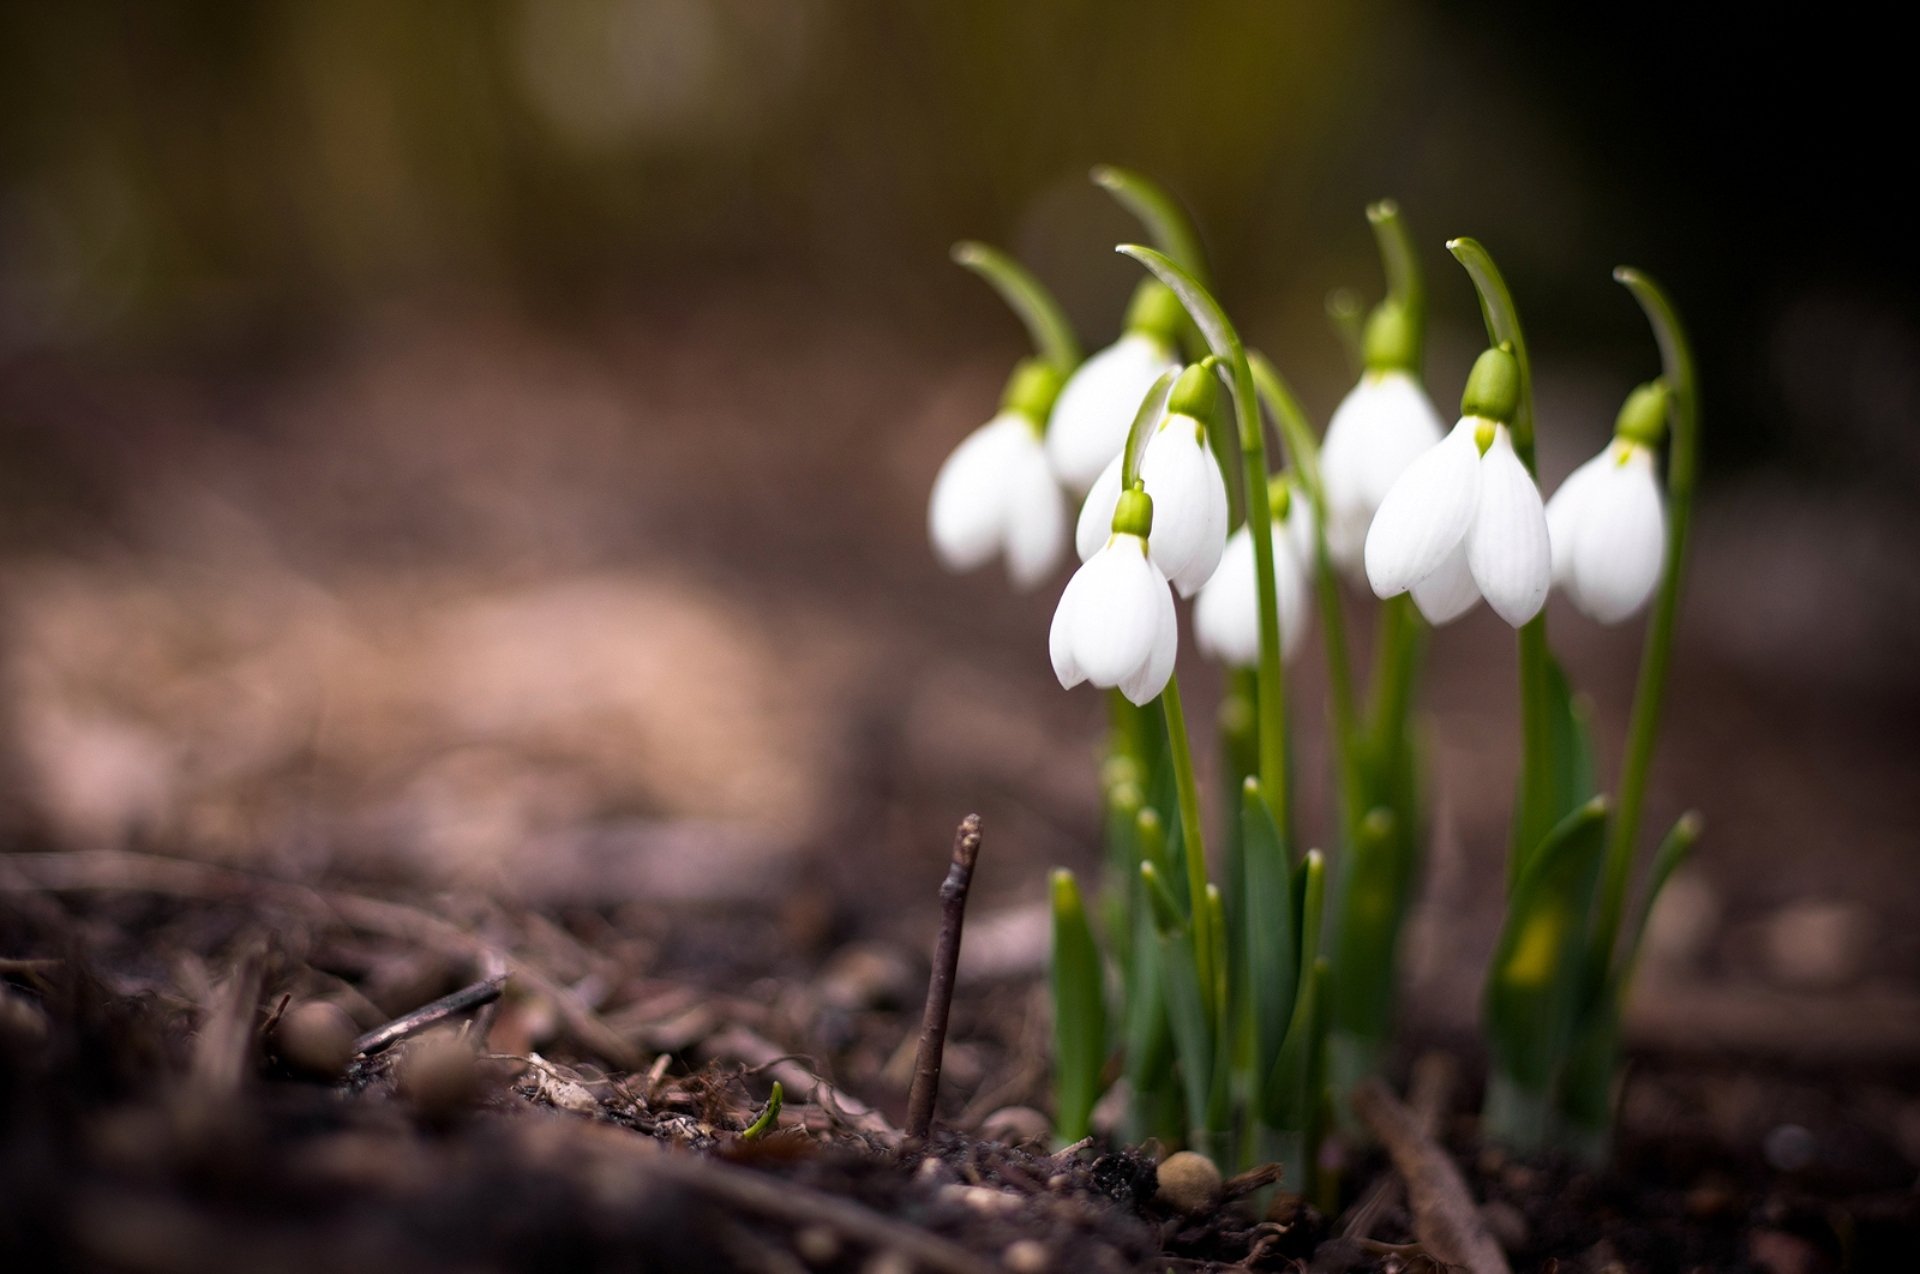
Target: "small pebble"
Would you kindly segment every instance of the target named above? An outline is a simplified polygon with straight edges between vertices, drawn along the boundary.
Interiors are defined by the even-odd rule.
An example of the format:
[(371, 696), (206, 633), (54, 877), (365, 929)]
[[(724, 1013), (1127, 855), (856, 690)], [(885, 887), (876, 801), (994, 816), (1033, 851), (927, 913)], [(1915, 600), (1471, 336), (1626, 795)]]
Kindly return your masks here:
[(476, 1058), (471, 1048), (450, 1028), (438, 1028), (408, 1044), (395, 1070), (398, 1089), (425, 1114), (431, 1117), (445, 1116), (469, 1104), (477, 1092), (478, 1080)]
[(794, 1236), (795, 1251), (808, 1263), (817, 1266), (825, 1265), (835, 1260), (841, 1254), (841, 1244), (838, 1236), (831, 1228), (816, 1225), (802, 1228)]
[(1763, 1145), (1764, 1154), (1770, 1166), (1781, 1172), (1797, 1172), (1809, 1166), (1815, 1159), (1818, 1147), (1813, 1134), (1802, 1126), (1795, 1124), (1783, 1124), (1767, 1132)]
[(323, 1000), (309, 1000), (294, 1006), (281, 1017), (273, 1032), (273, 1049), (290, 1069), (318, 1078), (337, 1079), (352, 1060), (357, 1032), (355, 1024), (337, 1004)]
[(993, 1111), (980, 1122), (979, 1135), (981, 1139), (1015, 1146), (1046, 1140), (1051, 1130), (1051, 1122), (1042, 1112), (1026, 1106), (1009, 1106)]
[(1001, 1254), (1002, 1265), (1013, 1274), (1043, 1274), (1050, 1266), (1050, 1255), (1045, 1245), (1035, 1239), (1021, 1239), (1007, 1246)]
[(1016, 1211), (1023, 1205), (1020, 1196), (985, 1186), (967, 1185), (953, 1185), (942, 1188), (941, 1195), (983, 1215), (997, 1215)]
[(1171, 1155), (1159, 1165), (1156, 1172), (1157, 1198), (1179, 1212), (1193, 1214), (1209, 1209), (1218, 1202), (1223, 1188), (1223, 1178), (1217, 1166), (1206, 1156), (1190, 1151), (1182, 1151)]

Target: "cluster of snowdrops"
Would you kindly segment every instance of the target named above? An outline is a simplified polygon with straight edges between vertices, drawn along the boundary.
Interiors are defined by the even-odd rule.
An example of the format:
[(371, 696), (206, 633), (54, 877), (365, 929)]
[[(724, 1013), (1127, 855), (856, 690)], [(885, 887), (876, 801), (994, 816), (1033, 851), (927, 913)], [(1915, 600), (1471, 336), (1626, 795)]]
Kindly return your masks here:
[[(1698, 819), (1683, 817), (1657, 849), (1629, 913), (1643, 804), (1679, 594), (1692, 487), (1697, 408), (1691, 356), (1667, 298), (1638, 271), (1617, 272), (1653, 322), (1662, 374), (1628, 393), (1609, 439), (1545, 501), (1535, 478), (1532, 372), (1516, 306), (1489, 254), (1470, 238), (1446, 245), (1475, 281), (1488, 334), (1449, 429), (1423, 383), (1427, 296), (1415, 244), (1394, 204), (1369, 208), (1390, 286), (1365, 320), (1347, 293), (1329, 307), (1359, 378), (1318, 437), (1274, 364), (1248, 348), (1210, 292), (1195, 230), (1168, 192), (1136, 173), (1102, 167), (1093, 178), (1139, 218), (1155, 247), (1120, 246), (1147, 269), (1116, 342), (1088, 358), (1046, 288), (1006, 255), (965, 243), (955, 257), (991, 282), (1027, 324), (1037, 350), (1014, 369), (999, 413), (952, 452), (934, 482), (929, 519), (932, 546), (947, 568), (965, 572), (1001, 556), (1018, 588), (1051, 579), (1071, 545), (1080, 562), (1055, 607), (1048, 646), (1060, 684), (1108, 688), (1113, 720), (1104, 767), (1109, 871), (1092, 910), (1069, 872), (1053, 876), (1057, 1135), (1083, 1136), (1099, 1098), (1118, 1083), (1126, 1130), (1242, 1162), (1280, 1157), (1301, 1190), (1311, 1182), (1317, 1145), (1355, 1082), (1380, 1068), (1391, 1044), (1398, 940), (1418, 876), (1427, 801), (1414, 712), (1427, 633), (1485, 602), (1517, 632), (1522, 758), (1506, 882), (1507, 918), (1486, 982), (1487, 1132), (1524, 1149), (1554, 1143), (1594, 1157), (1604, 1153), (1615, 1094), (1620, 1012), (1649, 907), (1698, 834)], [(1652, 610), (1628, 741), (1611, 798), (1602, 795), (1584, 708), (1549, 651), (1543, 605), (1557, 586), (1584, 616), (1615, 625)], [(1334, 739), (1332, 852), (1299, 852), (1290, 791), (1287, 671), (1317, 613), (1326, 643), (1326, 707)], [(1197, 646), (1229, 670), (1219, 723), (1223, 852), (1210, 859), (1178, 677), (1176, 598), (1190, 599)], [(1372, 598), (1372, 670), (1362, 686), (1347, 644), (1355, 595)], [(1270, 423), (1288, 463), (1268, 464)]]

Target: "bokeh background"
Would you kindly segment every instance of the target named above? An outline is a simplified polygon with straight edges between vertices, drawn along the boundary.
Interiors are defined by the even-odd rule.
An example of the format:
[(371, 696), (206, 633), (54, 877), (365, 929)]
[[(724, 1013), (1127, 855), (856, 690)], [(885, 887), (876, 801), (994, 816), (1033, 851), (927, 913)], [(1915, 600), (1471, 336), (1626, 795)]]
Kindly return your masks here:
[[(1632, 262), (1664, 281), (1689, 319), (1703, 358), (1707, 481), (1652, 819), (1704, 809), (1709, 839), (1664, 908), (1635, 1037), (1662, 1047), (1912, 1068), (1920, 1061), (1919, 680), (1919, 272), (1908, 210), (1890, 195), (1902, 152), (1868, 135), (1895, 120), (1895, 43), (1762, 5), (1696, 28), (1657, 4), (935, 3), (883, 0), (311, 0), (300, 2), (0, 6), (0, 812), (8, 845), (152, 848), (263, 867), (485, 890), (530, 903), (629, 896), (718, 909), (781, 898), (798, 951), (875, 934), (920, 947), (953, 821), (978, 809), (989, 827), (970, 960), (1030, 968), (1043, 868), (1095, 862), (1098, 696), (1058, 692), (1043, 651), (1056, 586), (1016, 598), (997, 575), (945, 578), (924, 543), (924, 498), (941, 457), (994, 407), (1019, 328), (945, 253), (962, 236), (1009, 246), (1059, 292), (1092, 347), (1110, 339), (1137, 269), (1109, 251), (1137, 230), (1085, 177), (1102, 160), (1157, 174), (1198, 216), (1226, 303), (1323, 421), (1350, 378), (1322, 311), (1330, 287), (1380, 288), (1364, 204), (1395, 195), (1431, 251), (1434, 398), (1449, 408), (1480, 339), (1471, 288), (1440, 247), (1451, 234), (1481, 237), (1510, 275), (1535, 345), (1548, 487), (1603, 441), (1621, 397), (1658, 368), (1641, 316), (1608, 271)], [(1498, 868), (1514, 754), (1511, 637), (1483, 611), (1436, 637), (1430, 693), (1438, 796), (1432, 878), (1408, 955), (1417, 1021), (1465, 1024), (1499, 911)], [(1554, 633), (1612, 749), (1623, 729), (1638, 631), (1596, 629), (1555, 604)], [(1920, 1108), (1888, 1098), (1910, 1154), (1920, 1162)], [(1304, 766), (1321, 773), (1320, 720), (1309, 707)], [(1318, 699), (1316, 652), (1296, 676), (1304, 704)]]

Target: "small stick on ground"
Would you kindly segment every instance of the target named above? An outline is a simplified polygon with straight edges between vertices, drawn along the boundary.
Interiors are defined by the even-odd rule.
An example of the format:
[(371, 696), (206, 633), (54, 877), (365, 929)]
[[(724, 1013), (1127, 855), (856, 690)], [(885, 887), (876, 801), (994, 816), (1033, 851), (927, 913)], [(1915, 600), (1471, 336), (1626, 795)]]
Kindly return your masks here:
[(1474, 1274), (1510, 1274), (1510, 1268), (1498, 1244), (1488, 1232), (1457, 1165), (1421, 1126), (1419, 1117), (1399, 1101), (1379, 1078), (1368, 1078), (1355, 1088), (1351, 1101), (1356, 1112), (1384, 1146), (1407, 1187), (1415, 1234), (1427, 1255), (1446, 1264), (1462, 1266)]
[[(1437, 1134), (1441, 1118), (1451, 1103), (1453, 1090), (1457, 1082), (1458, 1065), (1451, 1054), (1438, 1051), (1423, 1053), (1415, 1062), (1409, 1084), (1408, 1104), (1423, 1135), (1431, 1137)], [(1399, 1201), (1402, 1183), (1395, 1174), (1381, 1174), (1368, 1187), (1358, 1202), (1349, 1210), (1337, 1232), (1343, 1236), (1366, 1240), (1382, 1214)]]
[(981, 840), (979, 815), (970, 813), (958, 824), (949, 869), (941, 889), (942, 917), (934, 955), (908, 1103), (906, 1130), (909, 1139), (924, 1140), (929, 1133), (938, 1091), (968, 894)]
[(500, 997), (507, 979), (506, 973), (500, 973), (472, 984), (414, 1010), (364, 1034), (353, 1042), (356, 1055), (370, 1056), (448, 1019), (493, 1002)]

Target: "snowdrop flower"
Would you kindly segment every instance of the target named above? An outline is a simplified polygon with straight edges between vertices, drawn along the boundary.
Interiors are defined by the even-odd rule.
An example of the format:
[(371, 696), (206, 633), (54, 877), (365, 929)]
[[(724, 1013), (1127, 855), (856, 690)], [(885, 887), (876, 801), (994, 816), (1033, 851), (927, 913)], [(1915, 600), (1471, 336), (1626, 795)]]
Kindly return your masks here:
[(1641, 610), (1661, 579), (1666, 549), (1666, 519), (1655, 455), (1666, 425), (1667, 391), (1658, 382), (1636, 388), (1619, 415), (1615, 439), (1601, 453), (1574, 470), (1545, 507), (1551, 540), (1553, 578), (1580, 611), (1600, 623), (1617, 624)]
[(1416, 604), (1431, 623), (1443, 624), (1465, 612), (1483, 595), (1504, 621), (1517, 628), (1529, 621), (1542, 608), (1552, 580), (1548, 530), (1539, 490), (1513, 448), (1508, 426), (1519, 400), (1519, 368), (1505, 348), (1484, 351), (1471, 372), (1462, 404), (1463, 417), (1446, 437), (1415, 460), (1391, 488), (1375, 516), (1365, 542), (1364, 564), (1373, 591), (1383, 599), (1411, 590)]
[(1177, 628), (1174, 605), (1167, 578), (1152, 561), (1149, 547), (1154, 518), (1152, 498), (1137, 486), (1119, 499), (1107, 541), (1073, 575), (1060, 600), (1050, 629), (1049, 648), (1054, 671), (1064, 689), (1086, 680), (1099, 687), (1118, 687), (1128, 700), (1142, 707), (1160, 695), (1172, 676), (1177, 650)]
[[(1217, 571), (1200, 593), (1193, 614), (1195, 640), (1202, 652), (1232, 667), (1256, 667), (1259, 656), (1259, 620), (1255, 545), (1249, 526), (1243, 525), (1228, 540)], [(1304, 636), (1311, 613), (1312, 599), (1309, 585), (1315, 551), (1312, 507), (1292, 493), (1285, 478), (1276, 478), (1271, 485), (1272, 529), (1277, 607), (1282, 659), (1291, 658)]]
[[(1169, 398), (1167, 413), (1151, 433), (1139, 462), (1138, 475), (1155, 506), (1155, 532), (1150, 541), (1154, 564), (1173, 582), (1183, 597), (1192, 597), (1216, 571), (1226, 542), (1229, 508), (1224, 476), (1209, 446), (1204, 422), (1217, 407), (1219, 392), (1213, 371), (1196, 364), (1182, 373)], [(1076, 530), (1076, 549), (1084, 562), (1104, 546), (1120, 498), (1124, 455), (1116, 453), (1097, 479), (1082, 506)]]
[(1137, 289), (1121, 339), (1088, 358), (1068, 379), (1059, 395), (1047, 433), (1047, 453), (1060, 482), (1076, 493), (1085, 493), (1125, 443), (1132, 420), (1147, 392), (1161, 375), (1177, 368), (1173, 346), (1184, 311), (1171, 291), (1151, 279)]
[(929, 506), (929, 535), (936, 554), (948, 571), (971, 571), (1003, 552), (1012, 583), (1021, 590), (1033, 588), (1055, 568), (1066, 545), (1068, 508), (1051, 472), (1042, 443), (1043, 422), (1060, 386), (1059, 373), (1038, 360), (1026, 360), (1014, 371), (998, 415), (968, 436), (945, 460), (935, 480)]
[(1320, 461), (1327, 508), (1326, 536), (1330, 555), (1343, 572), (1358, 576), (1369, 526), (1389, 490), (1411, 463), (1443, 438), (1443, 421), (1411, 369), (1415, 345), (1406, 317), (1398, 305), (1390, 302), (1377, 308), (1369, 321), (1365, 341), (1365, 372), (1334, 412), (1323, 441)]

